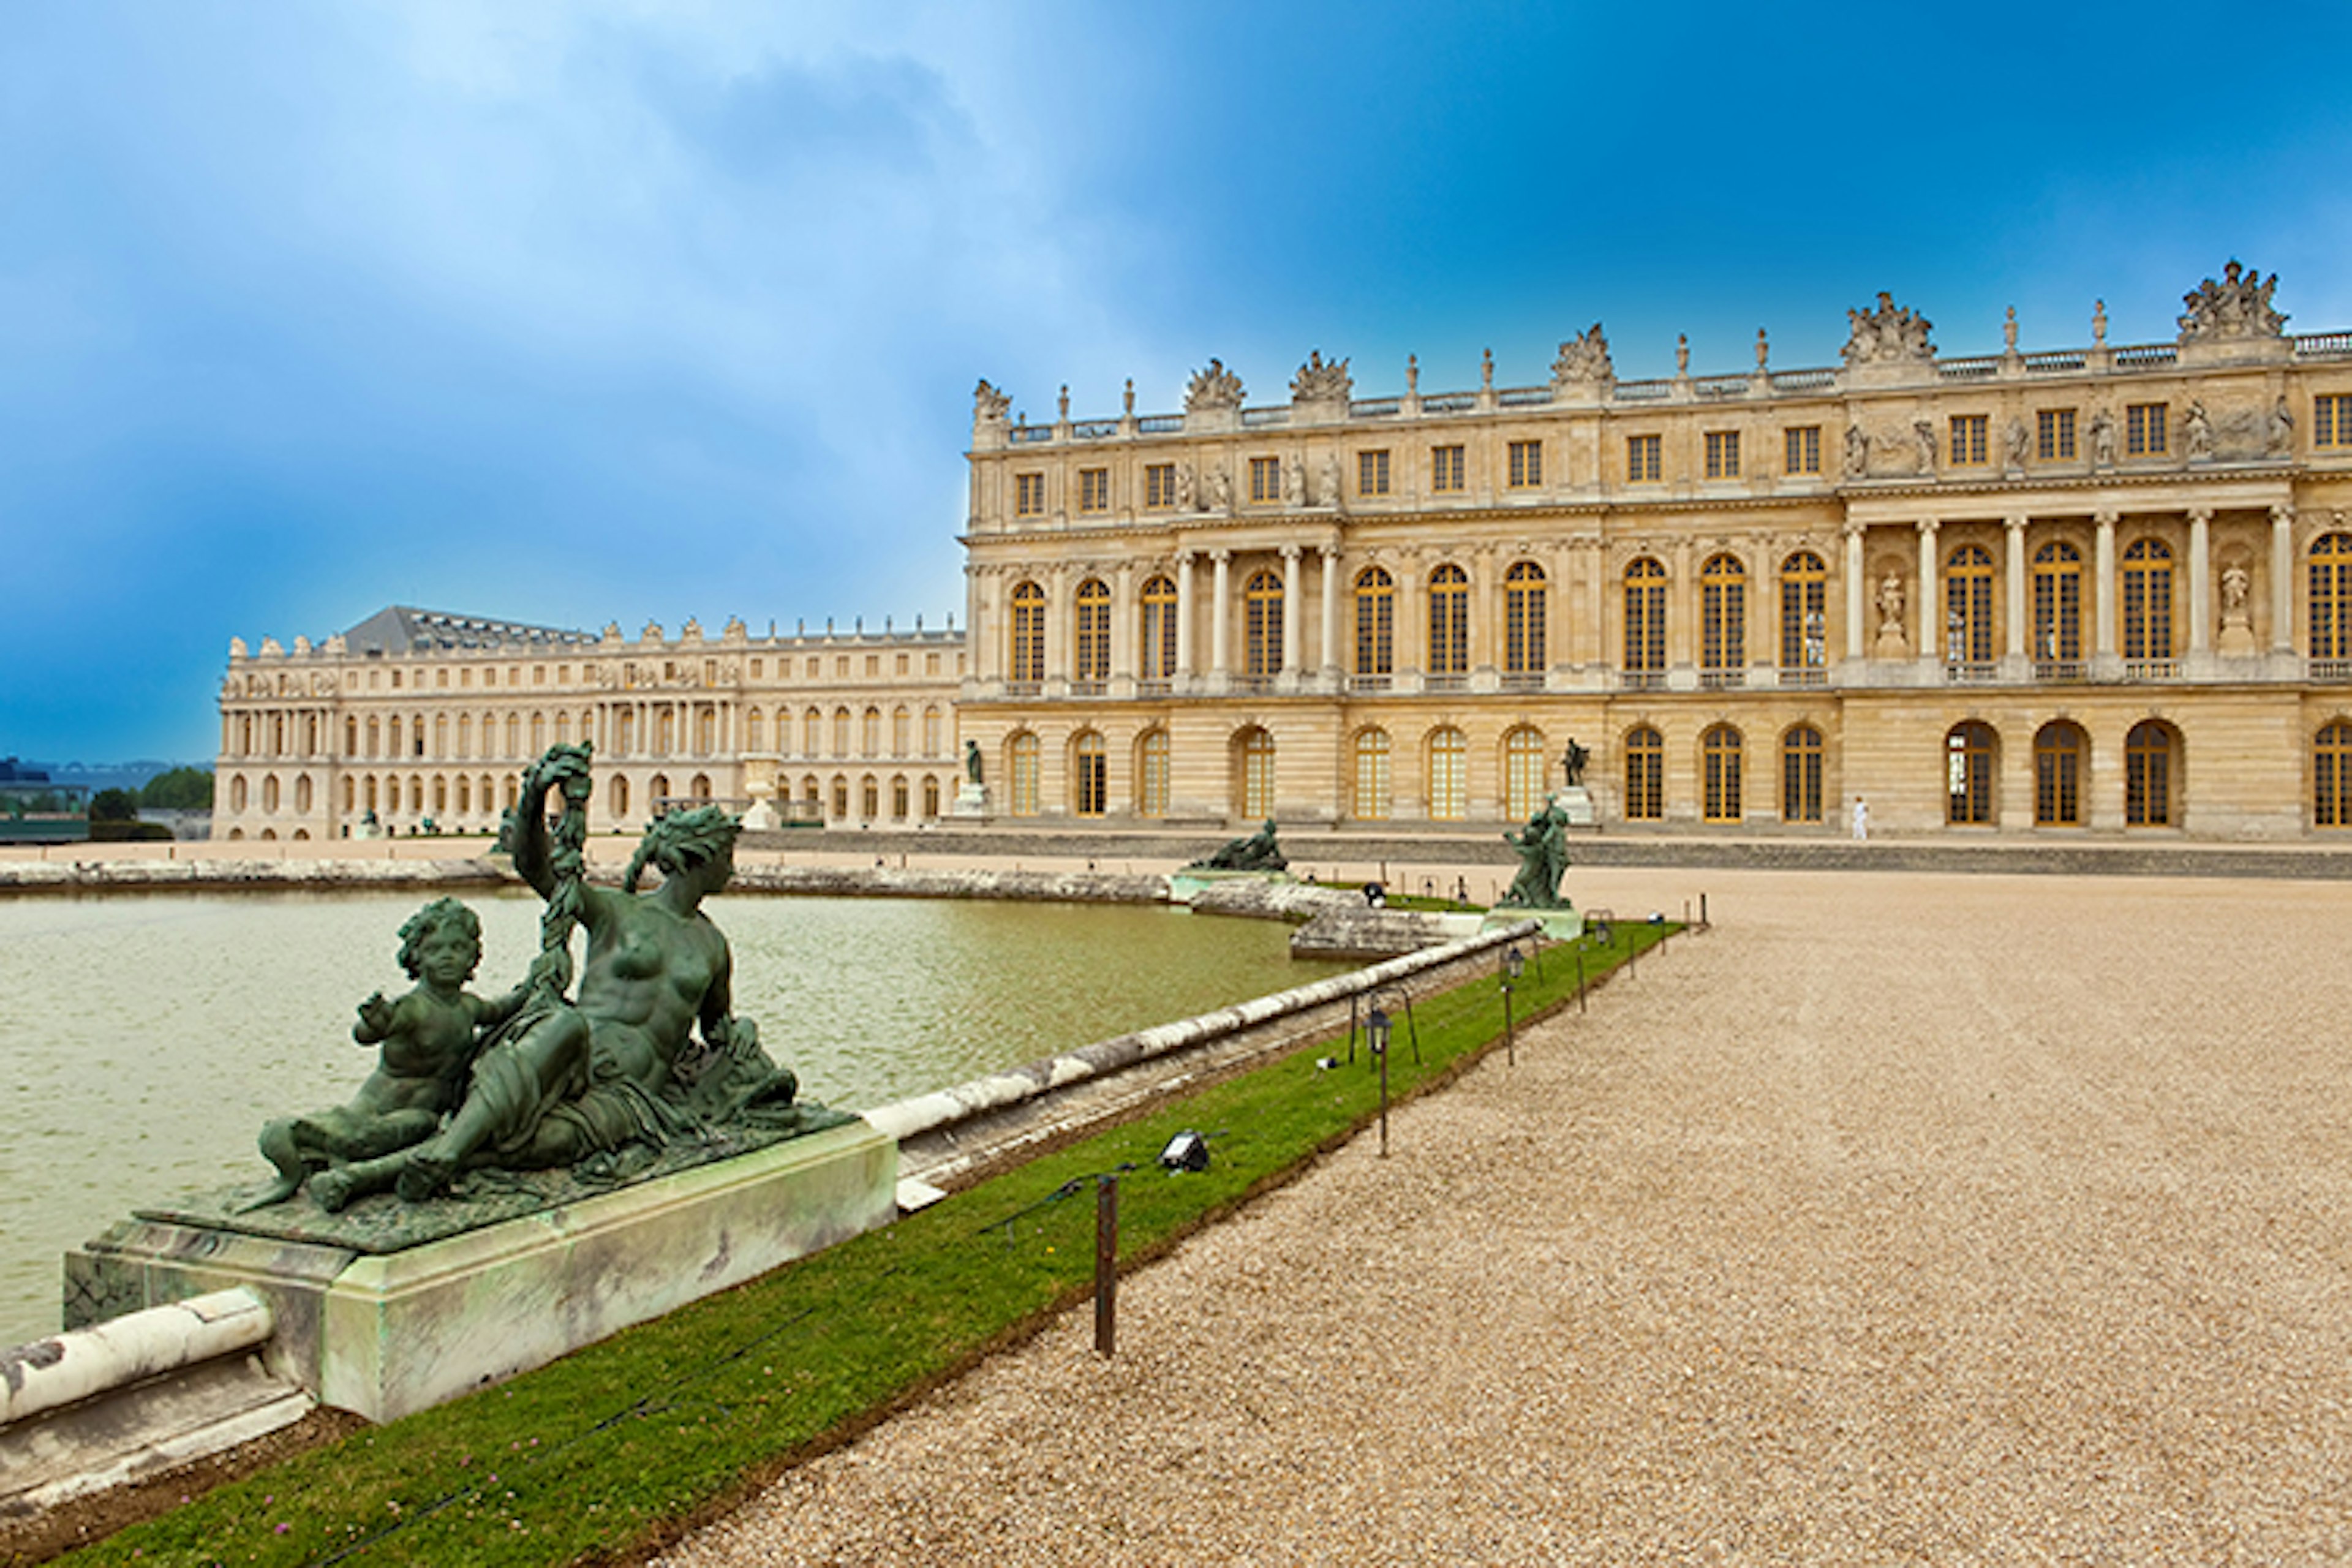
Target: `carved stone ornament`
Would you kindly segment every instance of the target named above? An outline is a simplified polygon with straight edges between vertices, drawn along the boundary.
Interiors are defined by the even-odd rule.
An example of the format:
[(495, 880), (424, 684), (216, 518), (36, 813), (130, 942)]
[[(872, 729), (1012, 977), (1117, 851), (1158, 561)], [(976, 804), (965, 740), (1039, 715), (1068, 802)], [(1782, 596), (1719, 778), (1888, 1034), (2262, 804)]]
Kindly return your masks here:
[(996, 423), (1007, 420), (1012, 399), (983, 378), (978, 382), (974, 395), (974, 425)]
[(1206, 410), (1232, 410), (1240, 408), (1245, 396), (1241, 378), (1223, 366), (1218, 358), (1212, 358), (1207, 367), (1195, 373), (1188, 384), (1185, 399), (1185, 410), (1188, 414)]
[(2232, 259), (2226, 265), (2222, 280), (2207, 279), (2184, 297), (2185, 312), (2179, 317), (2179, 342), (2221, 339), (2273, 338), (2282, 334), (2287, 316), (2273, 308), (2271, 300), (2277, 280), (2275, 273), (2266, 279)]
[[(1323, 361), (1318, 351), (1310, 351), (1309, 360), (1303, 364), (1291, 383), (1293, 400), (1298, 403), (1343, 402), (1352, 395), (1352, 381), (1347, 358), (1339, 358), (1329, 362)], [(1237, 390), (1234, 401), (1240, 401)]]
[(1569, 384), (1581, 384), (1603, 386), (1613, 384), (1615, 378), (1609, 346), (1601, 324), (1597, 321), (1582, 334), (1562, 342), (1551, 369), (1554, 389)]
[(1850, 367), (1867, 363), (1932, 360), (1936, 352), (1928, 337), (1932, 325), (1927, 318), (1908, 309), (1895, 306), (1889, 292), (1880, 291), (1875, 309), (1868, 311), (1849, 310), (1850, 338), (1843, 352), (1843, 363)]

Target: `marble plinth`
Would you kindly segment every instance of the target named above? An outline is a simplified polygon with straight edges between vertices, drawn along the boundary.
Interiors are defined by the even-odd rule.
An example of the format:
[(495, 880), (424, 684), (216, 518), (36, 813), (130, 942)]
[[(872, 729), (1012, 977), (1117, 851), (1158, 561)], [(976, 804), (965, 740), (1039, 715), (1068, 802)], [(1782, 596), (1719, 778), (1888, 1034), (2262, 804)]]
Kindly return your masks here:
[(1545, 910), (1511, 909), (1496, 909), (1482, 918), (1482, 931), (1502, 930), (1532, 920), (1540, 924), (1545, 940), (1555, 942), (1578, 941), (1583, 931), (1583, 918), (1580, 912), (1572, 909)]
[(1189, 905), (1203, 891), (1227, 883), (1248, 882), (1271, 884), (1290, 882), (1295, 879), (1286, 871), (1259, 869), (1230, 869), (1188, 867), (1172, 873), (1170, 878), (1171, 894), (1172, 901)]

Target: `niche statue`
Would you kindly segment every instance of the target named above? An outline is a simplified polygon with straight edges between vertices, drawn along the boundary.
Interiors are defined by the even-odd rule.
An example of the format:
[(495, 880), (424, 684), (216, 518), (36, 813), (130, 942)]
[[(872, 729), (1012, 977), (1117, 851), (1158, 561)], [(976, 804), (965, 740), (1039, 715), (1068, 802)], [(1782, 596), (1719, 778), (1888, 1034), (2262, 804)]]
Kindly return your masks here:
[(1276, 823), (1269, 817), (1256, 834), (1231, 840), (1209, 856), (1191, 863), (1187, 869), (1252, 870), (1279, 871), (1286, 868), (1286, 860), (1277, 847)]
[(1559, 883), (1569, 864), (1566, 831), (1570, 819), (1556, 799), (1548, 799), (1543, 808), (1534, 815), (1522, 833), (1507, 831), (1503, 836), (1520, 856), (1520, 870), (1496, 907), (1534, 910), (1559, 910), (1573, 907), (1559, 892)]

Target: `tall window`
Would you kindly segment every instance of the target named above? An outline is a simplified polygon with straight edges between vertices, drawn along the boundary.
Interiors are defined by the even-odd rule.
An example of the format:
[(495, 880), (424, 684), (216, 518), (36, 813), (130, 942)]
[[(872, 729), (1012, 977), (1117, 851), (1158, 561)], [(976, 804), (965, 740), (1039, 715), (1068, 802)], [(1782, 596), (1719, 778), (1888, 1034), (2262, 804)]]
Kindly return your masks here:
[(834, 715), (833, 727), (833, 755), (839, 759), (851, 755), (851, 712), (845, 706), (837, 708)]
[(1702, 737), (1703, 810), (1706, 821), (1735, 824), (1742, 818), (1742, 736), (1737, 729), (1726, 723), (1710, 727)]
[(2035, 554), (2033, 567), (2033, 656), (2039, 659), (2072, 662), (2081, 658), (2081, 591), (2082, 563), (2080, 552), (2073, 544), (2056, 542), (2042, 546)]
[(1468, 605), (1468, 577), (1458, 565), (1442, 564), (1431, 575), (1428, 591), (1428, 670), (1436, 675), (1462, 675), (1467, 672)]
[(1709, 557), (1702, 570), (1702, 667), (1718, 674), (1742, 668), (1746, 662), (1745, 600), (1746, 574), (1740, 561), (1727, 552)]
[(1073, 809), (1078, 816), (1097, 817), (1106, 814), (1108, 797), (1107, 745), (1101, 733), (1089, 730), (1077, 736), (1073, 750)]
[(814, 707), (805, 710), (803, 718), (801, 752), (803, 756), (813, 757), (822, 754), (822, 737), (823, 721), (821, 711)]
[(1662, 479), (1662, 437), (1657, 435), (1634, 435), (1627, 437), (1627, 477), (1629, 483), (1654, 482)]
[(2314, 748), (2314, 826), (2328, 828), (2352, 828), (2352, 723), (2338, 720), (2322, 728), (2315, 735)]
[(1630, 731), (1625, 739), (1623, 754), (1625, 773), (1624, 816), (1632, 820), (1657, 820), (1663, 818), (1663, 740), (1656, 729), (1643, 724)]
[(1011, 595), (1012, 623), (1011, 680), (1027, 682), (1040, 681), (1044, 679), (1045, 646), (1045, 595), (1034, 581), (1024, 581), (1014, 587)]
[(926, 706), (922, 717), (922, 754), (927, 757), (938, 757), (941, 751), (941, 717), (940, 710), (935, 706)]
[(1097, 514), (1109, 509), (1109, 470), (1106, 468), (1090, 468), (1080, 470), (1080, 494), (1079, 511)]
[(1105, 681), (1110, 674), (1111, 593), (1100, 579), (1090, 578), (1080, 584), (1075, 595), (1076, 625), (1074, 679), (1083, 681)]
[(1437, 493), (1460, 492), (1466, 489), (1465, 447), (1459, 444), (1433, 447), (1431, 454), (1432, 468), (1432, 491)]
[(2035, 737), (2035, 822), (2037, 826), (2077, 826), (2081, 825), (2080, 795), (2087, 742), (2083, 729), (2069, 721), (2056, 721), (2043, 726)]
[(1989, 461), (1989, 415), (1954, 415), (1949, 421), (1948, 462), (1954, 466), (1982, 466)]
[(1022, 517), (1041, 516), (1045, 510), (1045, 475), (1041, 472), (1028, 472), (1015, 475), (1015, 514)]
[(1356, 612), (1356, 675), (1384, 678), (1393, 673), (1393, 629), (1394, 587), (1391, 575), (1381, 567), (1368, 567), (1356, 577), (1354, 591)]
[(2352, 395), (2320, 395), (2314, 398), (2313, 442), (2315, 447), (2328, 448), (2352, 447)]
[(1626, 569), (1623, 584), (1623, 668), (1629, 672), (1662, 672), (1664, 668), (1666, 572), (1661, 563), (1644, 556), (1631, 563)]
[(2133, 726), (2126, 739), (2126, 823), (2127, 826), (2160, 826), (2173, 824), (2174, 773), (2178, 747), (2178, 733), (2161, 721), (2147, 720)]
[(1798, 724), (1784, 732), (1781, 741), (1781, 781), (1780, 806), (1781, 821), (1789, 823), (1817, 823), (1823, 820), (1823, 744), (1821, 731), (1808, 724)]
[(1391, 493), (1391, 454), (1387, 448), (1359, 451), (1358, 491), (1360, 495), (1370, 497), (1385, 496)]
[(909, 754), (911, 740), (911, 714), (905, 706), (894, 707), (891, 718), (891, 754), (895, 757), (905, 757)]
[(1277, 457), (1259, 457), (1249, 459), (1249, 499), (1254, 503), (1270, 503), (1281, 500), (1281, 461)]
[(1146, 732), (1139, 742), (1138, 765), (1138, 808), (1142, 816), (1154, 818), (1164, 817), (1169, 810), (1170, 740), (1168, 731), (1155, 728)]
[(2166, 660), (2172, 658), (2173, 556), (2168, 546), (2158, 540), (2145, 537), (2131, 543), (2124, 552), (2120, 584), (2123, 656), (2127, 660)]
[(1520, 440), (1507, 443), (1508, 485), (1513, 489), (1538, 488), (1543, 484), (1543, 448), (1540, 440)]
[(2133, 457), (2160, 455), (2168, 452), (2168, 405), (2164, 403), (2127, 405), (2126, 426), (2126, 454)]
[(1784, 471), (1790, 475), (1817, 475), (1821, 473), (1821, 426), (1808, 426), (1784, 428)]
[(1175, 464), (1171, 462), (1147, 465), (1144, 470), (1146, 508), (1153, 510), (1162, 510), (1174, 507), (1177, 498)]
[(1391, 794), (1391, 740), (1386, 731), (1373, 726), (1359, 731), (1355, 738), (1352, 816), (1360, 820), (1386, 820), (1390, 815)]
[(1705, 477), (1713, 479), (1735, 478), (1740, 474), (1740, 437), (1738, 431), (1711, 431), (1705, 435)]
[(1024, 731), (1013, 737), (1008, 748), (1010, 808), (1013, 816), (1032, 816), (1038, 815), (1041, 743), (1035, 732)]
[(1505, 580), (1506, 616), (1505, 669), (1509, 675), (1541, 675), (1547, 666), (1546, 630), (1546, 576), (1541, 567), (1532, 561), (1518, 561), (1507, 568)]
[(1997, 738), (1990, 726), (1971, 720), (1954, 728), (1946, 738), (1947, 823), (1955, 826), (1990, 825), (1995, 821), (1993, 787), (1997, 760)]
[(1246, 675), (1256, 678), (1272, 677), (1281, 670), (1283, 635), (1284, 595), (1282, 578), (1271, 570), (1260, 570), (1249, 578), (1244, 590), (1244, 667)]
[(1507, 732), (1504, 741), (1505, 809), (1507, 816), (1523, 820), (1533, 816), (1543, 805), (1547, 791), (1549, 763), (1544, 734), (1531, 726), (1518, 726)]
[(1261, 821), (1274, 816), (1276, 749), (1273, 736), (1262, 727), (1253, 727), (1244, 731), (1237, 742), (1237, 790), (1234, 803), (1241, 817)]
[(860, 756), (870, 758), (880, 754), (882, 735), (882, 716), (877, 707), (867, 707), (862, 716)]
[(1993, 658), (1993, 569), (1990, 555), (1980, 546), (1970, 544), (1956, 548), (1947, 560), (1945, 588), (1945, 629), (1948, 637), (1947, 658), (1952, 661), (1986, 662)]
[(2036, 416), (2036, 454), (2040, 460), (2073, 460), (2076, 456), (2076, 411), (2072, 408), (2039, 410)]
[(1466, 818), (1466, 739), (1461, 731), (1447, 725), (1432, 731), (1428, 742), (1430, 814), (1433, 819), (1454, 821)]
[(2352, 535), (2333, 532), (2315, 541), (2309, 558), (2310, 657), (2321, 659), (2352, 658)]
[(1173, 581), (1165, 575), (1155, 575), (1145, 582), (1141, 593), (1141, 626), (1142, 678), (1149, 679), (1169, 679), (1175, 670), (1177, 640), (1177, 593)]
[(1820, 555), (1801, 551), (1789, 556), (1781, 566), (1780, 664), (1784, 670), (1821, 669), (1826, 666), (1826, 568)]

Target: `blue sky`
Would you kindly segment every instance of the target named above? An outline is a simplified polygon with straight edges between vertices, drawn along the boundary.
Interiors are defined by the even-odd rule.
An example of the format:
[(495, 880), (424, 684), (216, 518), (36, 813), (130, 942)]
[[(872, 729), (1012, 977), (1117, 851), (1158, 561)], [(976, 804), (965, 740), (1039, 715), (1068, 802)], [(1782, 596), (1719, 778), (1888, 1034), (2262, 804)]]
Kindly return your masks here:
[(1930, 317), (1945, 353), (1994, 353), (2011, 304), (2026, 348), (2081, 345), (2100, 297), (2117, 343), (2169, 339), (2181, 294), (2233, 256), (2277, 274), (2291, 331), (2352, 328), (2352, 97), (2331, 80), (2352, 51), (2352, 7), (1777, 8), (1691, 5), (743, 5), (635, 0), (295, 4), (22, 0), (0, 16), (0, 752), (55, 760), (208, 759), (228, 637), (325, 636), (394, 602), (568, 626), (961, 617), (961, 526), (972, 383), (986, 375), (1042, 418), (1066, 381), (1076, 414), (1113, 414), (1131, 375), (1142, 412), (1174, 410), (1188, 374), (1216, 354), (1270, 402), (1310, 349), (1350, 357), (1360, 395), (1397, 392), (1412, 353), (1427, 392), (1473, 385), (1488, 346), (1504, 385), (1541, 381), (1560, 338), (1604, 321), (1621, 376), (1666, 374), (1681, 331), (1699, 374), (1746, 369), (1760, 325), (1780, 366), (1834, 363), (1848, 309), (1885, 289)]

